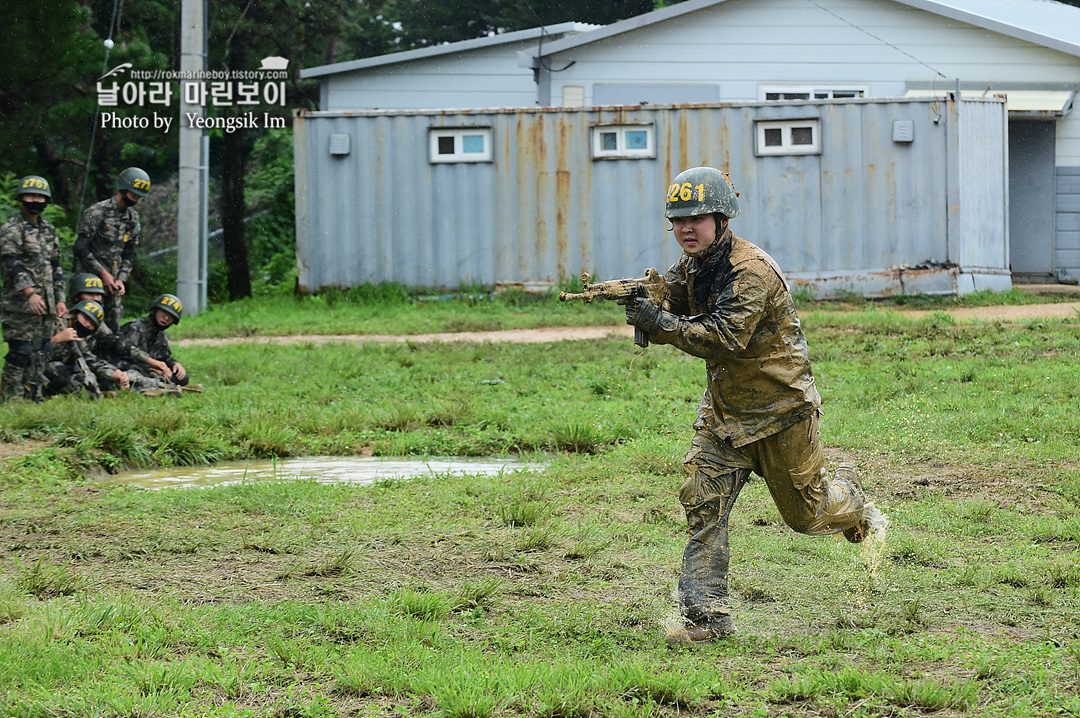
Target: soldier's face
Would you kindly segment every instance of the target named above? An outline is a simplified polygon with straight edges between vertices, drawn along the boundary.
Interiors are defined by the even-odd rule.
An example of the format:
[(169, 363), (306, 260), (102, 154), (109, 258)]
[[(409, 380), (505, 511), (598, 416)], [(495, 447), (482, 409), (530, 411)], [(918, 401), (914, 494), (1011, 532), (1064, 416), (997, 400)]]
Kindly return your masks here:
[(697, 255), (709, 248), (716, 237), (717, 227), (714, 215), (709, 214), (676, 218), (671, 220), (675, 237), (678, 243), (687, 254)]
[(175, 321), (173, 317), (162, 309), (154, 309), (154, 321), (160, 329), (164, 330), (171, 326)]
[(75, 321), (87, 329), (92, 333), (96, 328), (89, 318), (84, 314), (80, 312), (75, 313)]

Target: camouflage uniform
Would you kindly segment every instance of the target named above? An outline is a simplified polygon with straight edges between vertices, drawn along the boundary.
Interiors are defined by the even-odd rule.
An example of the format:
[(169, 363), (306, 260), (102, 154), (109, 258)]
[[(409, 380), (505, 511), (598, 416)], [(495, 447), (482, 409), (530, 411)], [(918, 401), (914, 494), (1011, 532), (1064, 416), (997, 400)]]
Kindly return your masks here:
[[(3, 337), (9, 348), (2, 374), (3, 397), (25, 397), (25, 386), (40, 387), (40, 377), (32, 366), (34, 342), (50, 336), (60, 328), (56, 314), (57, 304), (64, 302), (64, 287), (59, 244), (54, 227), (39, 216), (36, 224), (21, 210), (0, 227), (0, 260), (3, 276), (3, 297), (0, 301), (0, 322), (3, 326)], [(23, 291), (30, 286), (46, 301), (47, 313), (43, 316), (34, 314)]]
[[(112, 388), (111, 377), (117, 368), (94, 354), (85, 340), (77, 339), (70, 342), (61, 342), (54, 346), (46, 339), (42, 346), (46, 359), (44, 370), (46, 382), (44, 389), (45, 396), (54, 396), (60, 394), (77, 393), (87, 385), (87, 369), (96, 378), (98, 386), (102, 389)], [(80, 361), (80, 357), (85, 360), (85, 369)]]
[[(75, 256), (75, 272), (87, 272), (98, 276), (107, 271), (116, 279), (126, 283), (132, 270), (141, 229), (138, 212), (132, 207), (121, 208), (115, 196), (92, 205), (84, 212), (78, 226), (78, 237), (73, 249)], [(107, 292), (102, 302), (105, 312), (106, 322), (113, 331), (117, 331), (123, 319), (122, 296)]]
[(694, 426), (696, 433), (683, 465), (688, 477), (679, 494), (688, 518), (690, 536), (679, 581), (679, 599), (684, 617), (694, 624), (711, 624), (728, 618), (728, 520), (734, 501), (753, 471), (764, 478), (786, 524), (805, 534), (827, 534), (848, 530), (863, 519), (864, 497), (853, 475), (827, 479), (818, 427), (821, 400), (814, 381), (805, 340), (787, 285), (778, 266), (764, 251), (726, 229), (709, 248), (697, 255), (683, 254), (665, 275), (671, 291), (650, 338), (706, 360), (708, 380)]
[[(120, 329), (119, 336), (134, 348), (145, 352), (148, 356), (165, 363), (171, 370), (178, 363), (172, 356), (170, 347), (165, 331), (159, 329), (155, 323), (151, 314), (127, 323)], [(131, 376), (135, 374), (146, 376), (141, 373), (146, 371), (143, 364), (137, 364), (131, 361), (119, 360), (118, 365)], [(182, 386), (186, 386), (189, 381), (189, 375), (185, 375), (184, 379), (175, 382)]]
[[(163, 389), (166, 382), (150, 373), (146, 366), (146, 360), (151, 358), (149, 354), (121, 337), (102, 322), (93, 333), (85, 339), (85, 343), (93, 355), (122, 369), (128, 374), (133, 389), (140, 391)], [(133, 368), (124, 369), (121, 364)]]

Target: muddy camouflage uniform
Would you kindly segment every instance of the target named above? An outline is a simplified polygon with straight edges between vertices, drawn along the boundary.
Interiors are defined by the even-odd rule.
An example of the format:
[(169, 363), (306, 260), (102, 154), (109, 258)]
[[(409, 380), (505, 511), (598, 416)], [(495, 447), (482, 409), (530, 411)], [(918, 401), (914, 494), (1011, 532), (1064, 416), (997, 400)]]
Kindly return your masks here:
[(728, 617), (729, 515), (738, 494), (753, 472), (763, 477), (787, 525), (805, 534), (832, 534), (855, 526), (863, 517), (864, 497), (850, 477), (827, 478), (818, 427), (821, 400), (814, 381), (805, 340), (787, 285), (778, 266), (764, 251), (726, 229), (708, 249), (696, 255), (683, 254), (665, 275), (671, 291), (651, 341), (670, 345), (706, 361), (708, 381), (694, 426), (696, 433), (684, 464), (687, 478), (679, 493), (691, 531), (679, 583), (679, 599), (684, 617), (693, 624), (711, 624)]
[[(138, 212), (132, 207), (121, 207), (115, 196), (92, 205), (84, 212), (78, 226), (78, 237), (73, 249), (75, 256), (75, 273), (86, 272), (99, 276), (107, 270), (116, 279), (126, 283), (133, 268), (141, 227)], [(123, 296), (107, 292), (103, 298), (102, 305), (105, 311), (105, 321), (113, 331), (117, 331), (123, 319)]]
[[(3, 297), (0, 301), (0, 322), (3, 326), (3, 337), (9, 348), (2, 374), (5, 396), (24, 397), (27, 384), (35, 394), (40, 388), (40, 379), (33, 367), (33, 347), (35, 342), (48, 337), (61, 328), (56, 315), (57, 304), (64, 302), (64, 288), (59, 245), (54, 226), (39, 216), (36, 225), (21, 210), (0, 227), (0, 261), (3, 277)], [(23, 292), (30, 286), (46, 301), (47, 312), (44, 316), (34, 315)]]
[[(122, 326), (119, 333), (120, 339), (124, 340), (134, 348), (157, 360), (164, 362), (172, 370), (178, 362), (172, 356), (170, 347), (165, 331), (159, 329), (155, 323), (151, 314), (129, 322)], [(137, 374), (141, 377), (147, 376), (143, 373), (148, 371), (143, 363), (137, 363), (120, 359), (117, 365), (132, 377)], [(184, 379), (175, 382), (182, 386), (186, 386), (189, 381), (189, 375), (185, 375)]]

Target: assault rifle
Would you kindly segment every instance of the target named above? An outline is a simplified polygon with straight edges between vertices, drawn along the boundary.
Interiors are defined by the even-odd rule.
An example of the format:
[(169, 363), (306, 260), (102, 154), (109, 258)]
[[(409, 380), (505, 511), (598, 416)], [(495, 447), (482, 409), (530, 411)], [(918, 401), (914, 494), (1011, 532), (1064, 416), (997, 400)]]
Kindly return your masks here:
[(86, 390), (91, 399), (100, 399), (103, 395), (96, 375), (91, 371), (80, 346), (79, 347), (80, 340), (76, 339), (71, 344), (76, 353), (76, 362), (83, 376), (83, 382)]
[[(559, 301), (565, 301), (581, 299), (589, 303), (596, 298), (617, 301), (624, 305), (632, 298), (641, 297), (648, 298), (660, 307), (667, 298), (669, 290), (663, 276), (654, 268), (645, 269), (644, 277), (616, 279), (590, 284), (591, 275), (587, 272), (582, 272), (581, 276), (583, 291), (579, 293), (560, 292)], [(647, 333), (635, 327), (634, 345), (645, 348), (649, 346), (649, 338)]]

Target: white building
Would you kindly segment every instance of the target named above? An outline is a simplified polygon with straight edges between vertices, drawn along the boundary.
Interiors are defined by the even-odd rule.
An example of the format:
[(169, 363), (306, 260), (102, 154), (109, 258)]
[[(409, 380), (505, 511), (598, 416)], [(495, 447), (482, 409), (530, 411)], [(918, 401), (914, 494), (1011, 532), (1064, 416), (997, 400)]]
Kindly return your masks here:
[[(601, 28), (569, 24), (550, 29), (551, 37), (530, 31), (309, 70), (302, 77), (324, 77), (322, 110), (525, 107), (634, 106), (664, 104), (943, 96), (947, 90), (966, 96), (1007, 96), (1009, 176), (1006, 251), (1014, 278), (1076, 281), (1080, 276), (1080, 118), (1072, 110), (1075, 92), (1080, 88), (1080, 9), (1050, 0), (690, 0)], [(710, 161), (727, 170), (723, 147)], [(510, 51), (517, 55), (518, 74), (507, 69)], [(823, 214), (846, 211), (838, 206), (821, 208)], [(722, 128), (713, 128), (718, 144), (723, 144)], [(814, 226), (804, 241), (815, 241)]]

